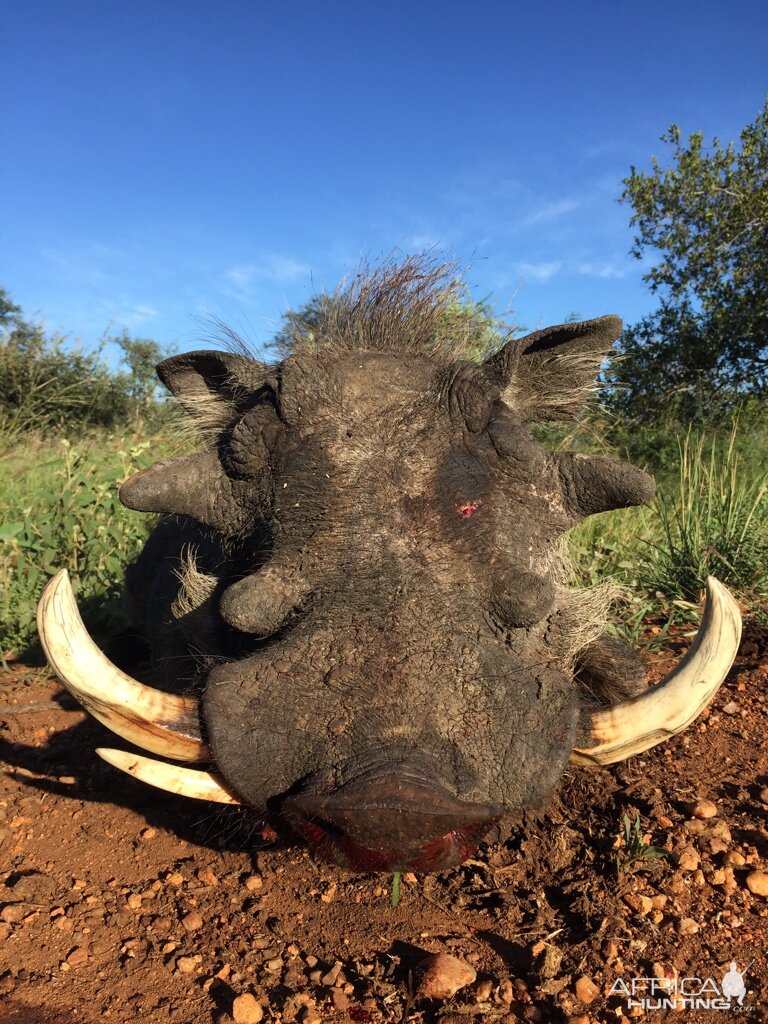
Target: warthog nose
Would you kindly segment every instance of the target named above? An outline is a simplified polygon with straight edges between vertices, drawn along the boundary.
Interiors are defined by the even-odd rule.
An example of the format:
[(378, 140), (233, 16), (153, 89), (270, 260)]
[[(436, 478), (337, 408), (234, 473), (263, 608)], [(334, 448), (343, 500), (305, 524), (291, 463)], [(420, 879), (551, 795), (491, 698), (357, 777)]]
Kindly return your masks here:
[(375, 771), (326, 793), (307, 792), (286, 798), (283, 808), (286, 818), (323, 857), (360, 869), (397, 870), (407, 867), (435, 871), (427, 862), (446, 867), (464, 860), (503, 811), (498, 807), (459, 800), (438, 784), (414, 776), (406, 770), (395, 769), (390, 772)]

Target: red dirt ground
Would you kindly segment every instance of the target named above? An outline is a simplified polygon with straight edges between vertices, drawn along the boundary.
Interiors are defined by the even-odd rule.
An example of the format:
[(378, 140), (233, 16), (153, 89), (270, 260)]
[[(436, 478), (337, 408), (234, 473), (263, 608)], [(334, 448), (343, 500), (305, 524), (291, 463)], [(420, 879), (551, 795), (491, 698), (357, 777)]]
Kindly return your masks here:
[[(266, 844), (241, 812), (227, 813), (160, 793), (118, 774), (94, 755), (94, 747), (115, 739), (85, 715), (45, 672), (14, 663), (0, 678), (0, 752), (5, 762), (0, 791), (0, 1016), (1, 1024), (91, 1024), (95, 1021), (200, 1024), (230, 1021), (246, 1011), (234, 998), (252, 992), (266, 1020), (470, 1024), (474, 1021), (611, 1022), (628, 1018), (709, 1023), (718, 1018), (708, 1009), (644, 1010), (609, 992), (619, 979), (695, 976), (720, 982), (733, 959), (748, 986), (740, 1019), (758, 1022), (768, 1015), (768, 896), (751, 893), (768, 862), (768, 628), (748, 628), (737, 663), (709, 711), (686, 734), (612, 769), (570, 771), (547, 811), (524, 822), (506, 842), (489, 845), (476, 860), (438, 876), (404, 878), (400, 906), (391, 908), (388, 877), (350, 874), (312, 861), (305, 849)], [(448, 952), (474, 967), (477, 979), (448, 1000), (422, 999), (415, 965), (429, 952)], [(645, 841), (667, 851), (667, 857), (628, 860), (619, 843), (624, 813), (641, 815)], [(715, 802), (717, 815), (704, 820), (691, 815), (701, 798)], [(651, 671), (656, 679), (669, 664), (656, 655)]]

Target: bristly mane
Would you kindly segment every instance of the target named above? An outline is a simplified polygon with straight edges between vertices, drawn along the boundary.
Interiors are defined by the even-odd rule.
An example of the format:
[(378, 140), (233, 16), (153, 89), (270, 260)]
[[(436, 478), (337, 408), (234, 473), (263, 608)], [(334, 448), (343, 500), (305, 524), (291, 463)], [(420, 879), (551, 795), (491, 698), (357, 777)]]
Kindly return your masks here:
[(311, 324), (297, 312), (286, 313), (283, 331), (284, 347), (292, 351), (330, 348), (343, 351), (414, 352), (426, 354), (440, 362), (449, 362), (463, 357), (477, 345), (475, 320), (467, 314), (465, 286), (458, 265), (453, 262), (440, 262), (427, 252), (400, 258), (391, 257), (374, 266), (362, 264), (351, 279), (342, 283), (334, 294), (317, 296)]

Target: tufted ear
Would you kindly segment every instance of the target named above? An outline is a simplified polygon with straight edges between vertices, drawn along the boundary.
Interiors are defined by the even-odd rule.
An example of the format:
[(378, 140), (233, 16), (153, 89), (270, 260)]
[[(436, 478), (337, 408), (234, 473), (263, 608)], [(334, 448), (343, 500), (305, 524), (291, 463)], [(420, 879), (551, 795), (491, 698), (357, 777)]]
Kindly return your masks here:
[(231, 422), (243, 395), (253, 392), (264, 384), (267, 373), (265, 366), (259, 362), (242, 355), (212, 350), (201, 350), (170, 357), (157, 365), (157, 374), (163, 384), (180, 402), (188, 413), (210, 427), (224, 427)]
[(486, 362), (486, 368), (499, 382), (505, 402), (526, 421), (540, 421), (570, 419), (577, 415), (584, 405), (592, 389), (602, 361), (622, 332), (622, 320), (616, 316), (605, 316), (596, 319), (546, 328), (520, 339), (513, 339)]

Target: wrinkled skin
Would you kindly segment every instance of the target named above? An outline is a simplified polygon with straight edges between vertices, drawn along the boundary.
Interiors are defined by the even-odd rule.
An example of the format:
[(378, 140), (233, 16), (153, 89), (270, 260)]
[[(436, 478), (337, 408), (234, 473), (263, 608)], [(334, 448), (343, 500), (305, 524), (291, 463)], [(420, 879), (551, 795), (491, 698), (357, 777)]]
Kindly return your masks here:
[[(614, 641), (587, 635), (578, 602), (554, 577), (563, 533), (589, 513), (646, 500), (653, 492), (649, 477), (619, 462), (547, 453), (526, 428), (536, 396), (510, 387), (513, 374), (526, 381), (508, 352), (481, 367), (413, 352), (322, 350), (290, 356), (275, 370), (223, 352), (174, 357), (160, 367), (162, 379), (193, 413), (203, 399), (217, 423), (212, 453), (144, 472), (125, 485), (123, 499), (130, 507), (183, 514), (162, 520), (128, 578), (128, 591), (142, 608), (158, 677), (202, 684), (204, 723), (218, 770), (244, 800), (302, 836), (325, 857), (355, 869), (437, 870), (462, 861), (501, 815), (541, 804), (561, 776), (577, 736), (584, 691), (575, 674), (602, 700), (625, 695), (643, 681), (634, 657)], [(205, 593), (179, 601), (178, 568), (193, 547), (197, 572), (205, 576)], [(574, 375), (592, 375), (611, 339), (601, 338), (586, 372), (576, 360)], [(565, 354), (571, 354), (580, 325), (566, 325)], [(539, 366), (542, 418), (547, 417), (546, 380)], [(573, 359), (555, 372), (567, 377)]]

